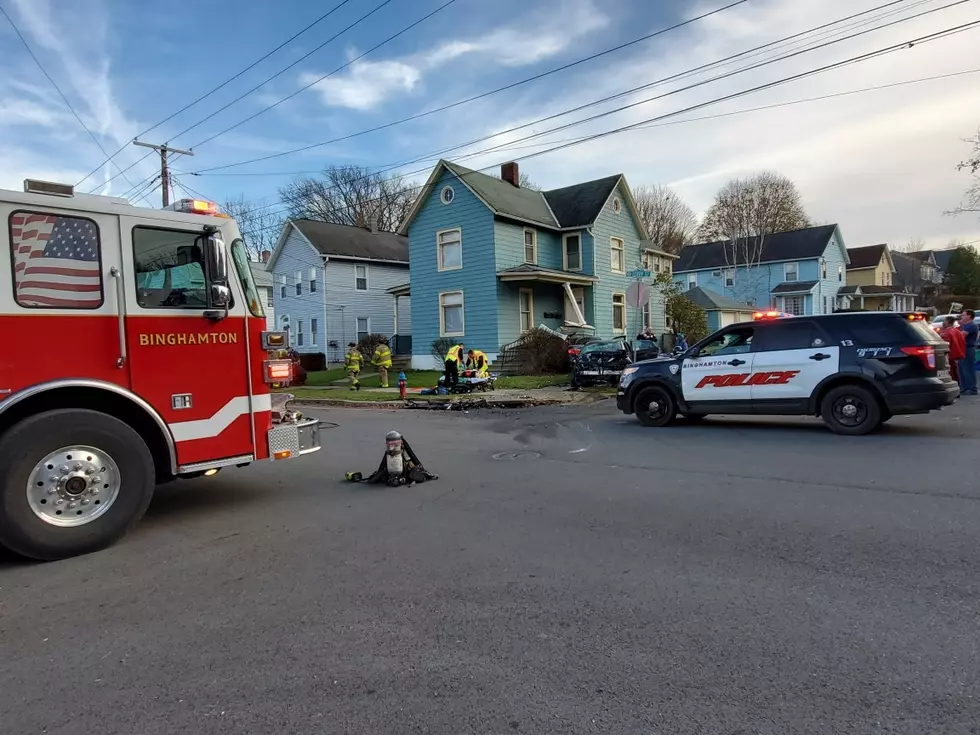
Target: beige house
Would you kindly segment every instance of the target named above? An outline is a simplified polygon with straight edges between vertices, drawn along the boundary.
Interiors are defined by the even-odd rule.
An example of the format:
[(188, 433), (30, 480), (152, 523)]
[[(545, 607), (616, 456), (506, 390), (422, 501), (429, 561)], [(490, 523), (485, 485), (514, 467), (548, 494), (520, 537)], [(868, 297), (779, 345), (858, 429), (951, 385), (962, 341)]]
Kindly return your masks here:
[(882, 244), (848, 249), (849, 262), (846, 273), (846, 285), (838, 291), (838, 307), (845, 310), (910, 311), (914, 310), (915, 295), (894, 284), (895, 268), (888, 246)]

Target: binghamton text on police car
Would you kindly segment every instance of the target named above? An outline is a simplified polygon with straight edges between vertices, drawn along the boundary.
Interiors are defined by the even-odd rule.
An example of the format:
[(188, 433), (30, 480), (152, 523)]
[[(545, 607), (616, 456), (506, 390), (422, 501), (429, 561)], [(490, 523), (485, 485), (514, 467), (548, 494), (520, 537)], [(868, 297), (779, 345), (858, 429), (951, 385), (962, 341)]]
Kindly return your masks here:
[(894, 415), (926, 413), (954, 403), (960, 390), (949, 374), (948, 346), (929, 326), (922, 315), (891, 312), (856, 312), (788, 318), (765, 318), (726, 327), (699, 342), (682, 355), (639, 362), (625, 369), (618, 388), (617, 405), (625, 414), (634, 413), (643, 425), (659, 427), (669, 424), (679, 415), (696, 420), (710, 414), (804, 415), (821, 416), (830, 429), (839, 434), (859, 435), (871, 432)]

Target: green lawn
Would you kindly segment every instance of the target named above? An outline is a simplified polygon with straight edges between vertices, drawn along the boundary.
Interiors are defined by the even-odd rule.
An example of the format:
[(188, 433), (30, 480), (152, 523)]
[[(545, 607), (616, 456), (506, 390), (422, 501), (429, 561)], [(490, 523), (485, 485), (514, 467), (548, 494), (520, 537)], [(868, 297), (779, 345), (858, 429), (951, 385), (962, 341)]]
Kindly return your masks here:
[(504, 376), (497, 379), (496, 387), (500, 389), (506, 389), (529, 390), (554, 386), (567, 385), (571, 382), (569, 374), (560, 374), (558, 375), (528, 376)]
[[(409, 370), (404, 372), (406, 372), (407, 384), (409, 388), (415, 388), (436, 387), (440, 376), (444, 373), (440, 371), (419, 371)], [(363, 388), (375, 388), (380, 387), (380, 377), (376, 375), (360, 378), (360, 383)], [(398, 383), (398, 371), (389, 370), (389, 387), (397, 387)], [(373, 372), (373, 367), (368, 367), (365, 372)]]
[(346, 371), (342, 368), (330, 368), (332, 369), (321, 371), (312, 371), (307, 373), (307, 386), (323, 386), (332, 384), (335, 381), (346, 378)]

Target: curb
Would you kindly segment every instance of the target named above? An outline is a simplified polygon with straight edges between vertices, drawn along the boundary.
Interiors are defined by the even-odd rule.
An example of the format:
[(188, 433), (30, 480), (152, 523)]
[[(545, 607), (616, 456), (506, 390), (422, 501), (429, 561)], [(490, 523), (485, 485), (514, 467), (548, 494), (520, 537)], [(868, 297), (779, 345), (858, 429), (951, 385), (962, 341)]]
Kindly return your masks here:
[(314, 407), (331, 406), (349, 408), (378, 409), (450, 410), (462, 411), (481, 408), (502, 409), (513, 409), (552, 405), (584, 405), (606, 400), (611, 397), (600, 394), (593, 394), (581, 400), (572, 401), (544, 398), (515, 398), (491, 399), (482, 396), (478, 398), (458, 398), (446, 401), (432, 399), (414, 401), (410, 399), (390, 401), (352, 401), (341, 399), (328, 399), (300, 398), (290, 401), (290, 405)]

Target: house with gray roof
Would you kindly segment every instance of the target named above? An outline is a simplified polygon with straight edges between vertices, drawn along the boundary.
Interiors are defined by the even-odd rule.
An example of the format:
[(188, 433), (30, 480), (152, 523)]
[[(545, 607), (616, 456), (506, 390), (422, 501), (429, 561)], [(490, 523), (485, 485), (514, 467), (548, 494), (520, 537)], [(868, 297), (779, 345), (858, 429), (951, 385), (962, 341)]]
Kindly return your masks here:
[(703, 287), (758, 309), (772, 308), (795, 315), (830, 314), (835, 310), (839, 291), (846, 285), (846, 270), (850, 261), (843, 238), (837, 225), (831, 224), (755, 237), (705, 243), (684, 247), (674, 268), (674, 282), (687, 290)]
[(754, 308), (750, 305), (738, 301), (703, 287), (696, 287), (685, 291), (684, 296), (705, 311), (708, 329), (713, 331), (729, 325), (752, 320)]
[(388, 336), (394, 354), (411, 354), (411, 303), (407, 293), (395, 296), (390, 290), (409, 281), (409, 240), (401, 235), (376, 229), (302, 219), (285, 223), (267, 265), (272, 278), (274, 311), (278, 329), (289, 330), (291, 346), (301, 353), (323, 353), (329, 363), (342, 362), (348, 342), (359, 340), (370, 333)]
[(543, 192), (522, 188), (517, 163), (503, 164), (499, 178), (443, 160), (437, 164), (398, 231), (409, 240), (410, 282), (396, 292), (412, 295), (413, 367), (432, 368), (440, 363), (431, 353), (431, 343), (443, 337), (486, 352), (491, 360), (506, 346), (537, 325), (568, 332), (588, 332), (603, 337), (634, 333), (647, 324), (659, 335), (666, 330), (663, 296), (657, 288), (649, 288), (649, 297), (636, 309), (627, 303), (627, 288), (637, 280), (627, 274), (640, 268), (650, 272), (649, 285), (661, 271), (669, 273), (675, 256), (661, 251), (650, 242), (625, 178), (621, 174)]

